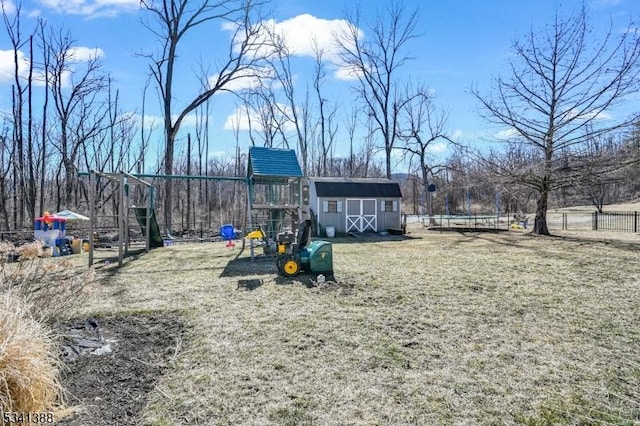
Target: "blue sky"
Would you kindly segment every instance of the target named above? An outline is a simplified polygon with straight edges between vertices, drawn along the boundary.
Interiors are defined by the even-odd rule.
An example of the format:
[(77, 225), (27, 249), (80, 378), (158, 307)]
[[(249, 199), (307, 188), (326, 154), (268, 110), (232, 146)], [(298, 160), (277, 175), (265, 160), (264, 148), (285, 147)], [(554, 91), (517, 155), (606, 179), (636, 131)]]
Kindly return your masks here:
[[(403, 3), (409, 9), (418, 6), (420, 17), (418, 27), (421, 37), (410, 45), (410, 54), (416, 58), (403, 69), (403, 77), (428, 85), (435, 94), (437, 104), (449, 112), (449, 132), (463, 142), (474, 144), (496, 130), (488, 127), (477, 114), (478, 106), (468, 92), (473, 83), (488, 94), (491, 77), (503, 72), (513, 41), (522, 37), (531, 27), (540, 28), (552, 19), (556, 9), (568, 12), (579, 10), (582, 0), (408, 0)], [(154, 49), (154, 37), (140, 24), (139, 0), (22, 0), (23, 30), (26, 34), (35, 25), (36, 17), (43, 17), (51, 27), (68, 29), (83, 52), (99, 52), (106, 70), (114, 77), (115, 87), (120, 88), (124, 110), (140, 111), (142, 92), (149, 62), (135, 54)], [(295, 72), (298, 81), (305, 84), (311, 73), (314, 62), (307, 49), (310, 28), (323, 41), (331, 58), (330, 33), (355, 3), (343, 0), (272, 0), (269, 17), (290, 36), (297, 55)], [(184, 72), (178, 102), (194, 96), (193, 88), (188, 85), (189, 77), (198, 60), (216, 59), (218, 40), (222, 46), (228, 39), (228, 34), (217, 24), (186, 39), (180, 53)], [(596, 32), (607, 31), (611, 24), (615, 30), (625, 28), (631, 20), (640, 19), (640, 0), (584, 0)], [(212, 153), (232, 152), (235, 142), (227, 123), (237, 107), (232, 95), (218, 95), (214, 101), (211, 128), (214, 135)], [(338, 78), (338, 68), (327, 62), (329, 73), (325, 88), (329, 99), (338, 103), (345, 113), (355, 99), (349, 88), (352, 83)], [(3, 30), (0, 34), (0, 111), (9, 109), (11, 89), (9, 78), (12, 65), (7, 34)], [(387, 3), (383, 0), (362, 1), (362, 24), (369, 23), (374, 13)], [(150, 102), (147, 107), (147, 114), (160, 116), (157, 102)], [(16, 7), (17, 0), (0, 0), (9, 12)], [(337, 153), (345, 152), (346, 146), (338, 140)], [(247, 145), (248, 137), (243, 133), (240, 137), (242, 145)], [(364, 37), (368, 33), (363, 25)]]

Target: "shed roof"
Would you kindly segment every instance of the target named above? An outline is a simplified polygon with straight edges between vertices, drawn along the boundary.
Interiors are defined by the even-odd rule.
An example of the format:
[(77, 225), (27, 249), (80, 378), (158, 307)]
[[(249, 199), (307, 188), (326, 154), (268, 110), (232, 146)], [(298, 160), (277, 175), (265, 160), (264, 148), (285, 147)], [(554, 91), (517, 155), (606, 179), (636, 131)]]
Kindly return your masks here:
[(337, 177), (325, 178), (318, 177), (309, 179), (315, 186), (317, 196), (322, 197), (342, 197), (365, 198), (398, 198), (402, 196), (399, 184), (391, 180), (383, 178), (335, 178)]
[(247, 177), (304, 177), (294, 149), (283, 149), (263, 147), (250, 147), (247, 173)]

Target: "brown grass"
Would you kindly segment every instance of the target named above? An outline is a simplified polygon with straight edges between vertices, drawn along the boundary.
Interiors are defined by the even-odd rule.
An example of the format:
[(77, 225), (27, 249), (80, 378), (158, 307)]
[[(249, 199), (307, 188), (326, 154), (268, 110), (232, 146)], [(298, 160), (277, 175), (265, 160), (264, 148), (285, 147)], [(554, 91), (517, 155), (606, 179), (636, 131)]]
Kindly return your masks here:
[[(93, 270), (78, 266), (78, 257), (49, 258), (43, 257), (42, 243), (36, 242), (16, 247), (9, 243), (0, 243), (0, 292), (9, 291), (20, 294), (32, 308), (32, 314), (40, 321), (47, 322), (64, 315), (67, 311), (81, 303), (93, 278)], [(19, 262), (9, 262), (8, 257), (13, 253), (19, 254)]]
[(600, 241), (573, 236), (537, 237), (522, 232), (465, 234), (431, 231), (407, 241), (334, 241), (334, 264), (338, 285), (309, 288), (309, 275), (290, 280), (278, 277), (273, 262), (240, 260), (221, 243), (171, 247), (156, 250), (133, 261), (120, 270), (105, 266), (99, 274), (100, 284), (81, 313), (181, 312), (190, 326), (189, 347), (181, 348), (171, 372), (159, 382), (144, 415), (146, 424), (517, 424), (633, 424), (640, 421), (640, 273), (637, 241)]
[[(38, 242), (16, 247), (8, 243), (0, 243), (0, 414), (7, 412), (20, 413), (41, 413), (45, 416), (55, 408), (55, 418), (70, 413), (63, 406), (61, 397), (62, 391), (58, 381), (59, 366), (58, 359), (60, 349), (48, 326), (49, 322), (70, 313), (82, 300), (91, 281), (93, 271), (78, 267), (76, 259), (56, 258), (42, 258), (42, 245)], [(19, 262), (10, 262), (11, 254), (19, 254)], [(16, 423), (27, 419), (8, 417)], [(6, 419), (2, 416), (0, 421), (3, 425)]]
[[(59, 408), (61, 392), (58, 380), (58, 360), (56, 356), (58, 349), (49, 331), (39, 322), (29, 315), (30, 307), (25, 304), (19, 296), (10, 292), (6, 292), (0, 296), (0, 412), (35, 413), (45, 413)], [(4, 424), (4, 419), (0, 423)]]

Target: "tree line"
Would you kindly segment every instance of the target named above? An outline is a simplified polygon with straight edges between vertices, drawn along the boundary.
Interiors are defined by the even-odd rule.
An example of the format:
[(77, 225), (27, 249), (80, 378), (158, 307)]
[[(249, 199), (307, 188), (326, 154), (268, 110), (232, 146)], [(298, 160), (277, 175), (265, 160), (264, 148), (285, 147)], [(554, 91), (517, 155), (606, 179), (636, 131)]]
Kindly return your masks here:
[[(407, 165), (403, 184), (405, 211), (436, 213), (466, 212), (472, 199), (475, 208), (536, 211), (534, 232), (547, 235), (546, 214), (550, 200), (559, 205), (588, 201), (601, 210), (605, 203), (637, 197), (639, 114), (613, 119), (609, 113), (638, 91), (640, 39), (632, 24), (624, 33), (610, 31), (595, 42), (591, 37), (587, 10), (583, 8), (564, 18), (557, 12), (551, 24), (531, 31), (514, 43), (512, 58), (505, 75), (494, 77), (490, 93), (471, 88), (485, 119), (504, 128), (498, 148), (473, 149), (452, 137), (447, 110), (439, 105), (425, 82), (407, 81), (400, 73), (412, 59), (411, 43), (422, 36), (418, 33), (419, 9), (406, 9), (400, 1), (384, 5), (370, 22), (363, 22), (358, 9), (345, 15), (346, 26), (334, 36), (342, 66), (351, 74), (357, 108), (347, 112), (327, 91), (326, 53), (317, 43), (312, 46), (315, 58), (309, 82), (297, 82), (292, 52), (284, 34), (278, 33), (264, 14), (268, 2), (259, 0), (199, 1), (175, 0), (159, 2), (141, 0), (142, 25), (156, 37), (157, 51), (139, 54), (149, 67), (147, 85), (141, 89), (140, 112), (123, 111), (116, 81), (104, 70), (99, 50), (78, 49), (72, 34), (39, 18), (35, 27), (24, 31), (20, 4), (12, 14), (1, 8), (14, 62), (10, 112), (0, 115), (0, 225), (5, 231), (27, 227), (46, 210), (74, 209), (87, 212), (89, 190), (98, 193), (98, 207), (105, 218), (119, 212), (113, 185), (99, 179), (93, 189), (77, 172), (89, 170), (216, 176), (244, 176), (247, 156), (241, 147), (246, 134), (251, 145), (295, 148), (306, 176), (392, 177), (395, 161)], [(167, 229), (215, 226), (242, 218), (246, 193), (242, 184), (226, 181), (153, 179), (158, 191), (158, 210)], [(223, 22), (232, 28), (232, 35), (214, 70), (204, 65), (192, 77), (199, 87), (179, 103), (174, 95), (180, 57), (177, 53), (191, 32)], [(210, 124), (215, 94), (233, 92), (248, 122), (249, 132), (243, 133), (238, 122), (234, 127), (235, 155), (211, 158)], [(159, 93), (162, 123), (145, 121), (149, 91)], [(444, 143), (450, 147), (448, 156), (435, 156), (434, 147)], [(195, 129), (185, 136), (184, 121), (195, 115)], [(160, 146), (152, 139), (155, 129), (164, 134)], [(347, 148), (348, 155), (337, 155), (338, 147)], [(134, 202), (143, 203), (142, 194), (136, 192)], [(429, 184), (435, 184), (437, 193), (429, 195)]]

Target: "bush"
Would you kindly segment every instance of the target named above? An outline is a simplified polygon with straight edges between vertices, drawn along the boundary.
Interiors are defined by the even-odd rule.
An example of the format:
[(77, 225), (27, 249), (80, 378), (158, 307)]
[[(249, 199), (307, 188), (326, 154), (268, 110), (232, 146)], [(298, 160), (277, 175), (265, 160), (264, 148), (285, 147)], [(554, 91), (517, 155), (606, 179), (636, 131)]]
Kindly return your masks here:
[(62, 389), (58, 381), (59, 361), (56, 355), (59, 351), (50, 331), (45, 326), (30, 315), (31, 307), (24, 302), (21, 297), (13, 292), (0, 293), (0, 412), (50, 412), (60, 404)]
[[(32, 313), (38, 320), (48, 322), (65, 312), (69, 312), (80, 303), (87, 286), (93, 279), (93, 268), (80, 274), (73, 261), (65, 258), (43, 259), (42, 243), (38, 241), (17, 247), (10, 243), (0, 243), (0, 293), (7, 291), (15, 292), (21, 295), (33, 309)], [(20, 260), (12, 262), (16, 256)]]
[[(47, 413), (55, 409), (57, 417), (65, 415), (62, 409), (63, 390), (58, 380), (60, 350), (48, 325), (54, 319), (78, 306), (86, 292), (87, 285), (93, 280), (93, 269), (81, 274), (73, 261), (64, 258), (46, 259), (40, 241), (17, 247), (9, 243), (0, 243), (0, 412)], [(4, 419), (0, 414), (0, 424), (4, 424)]]

